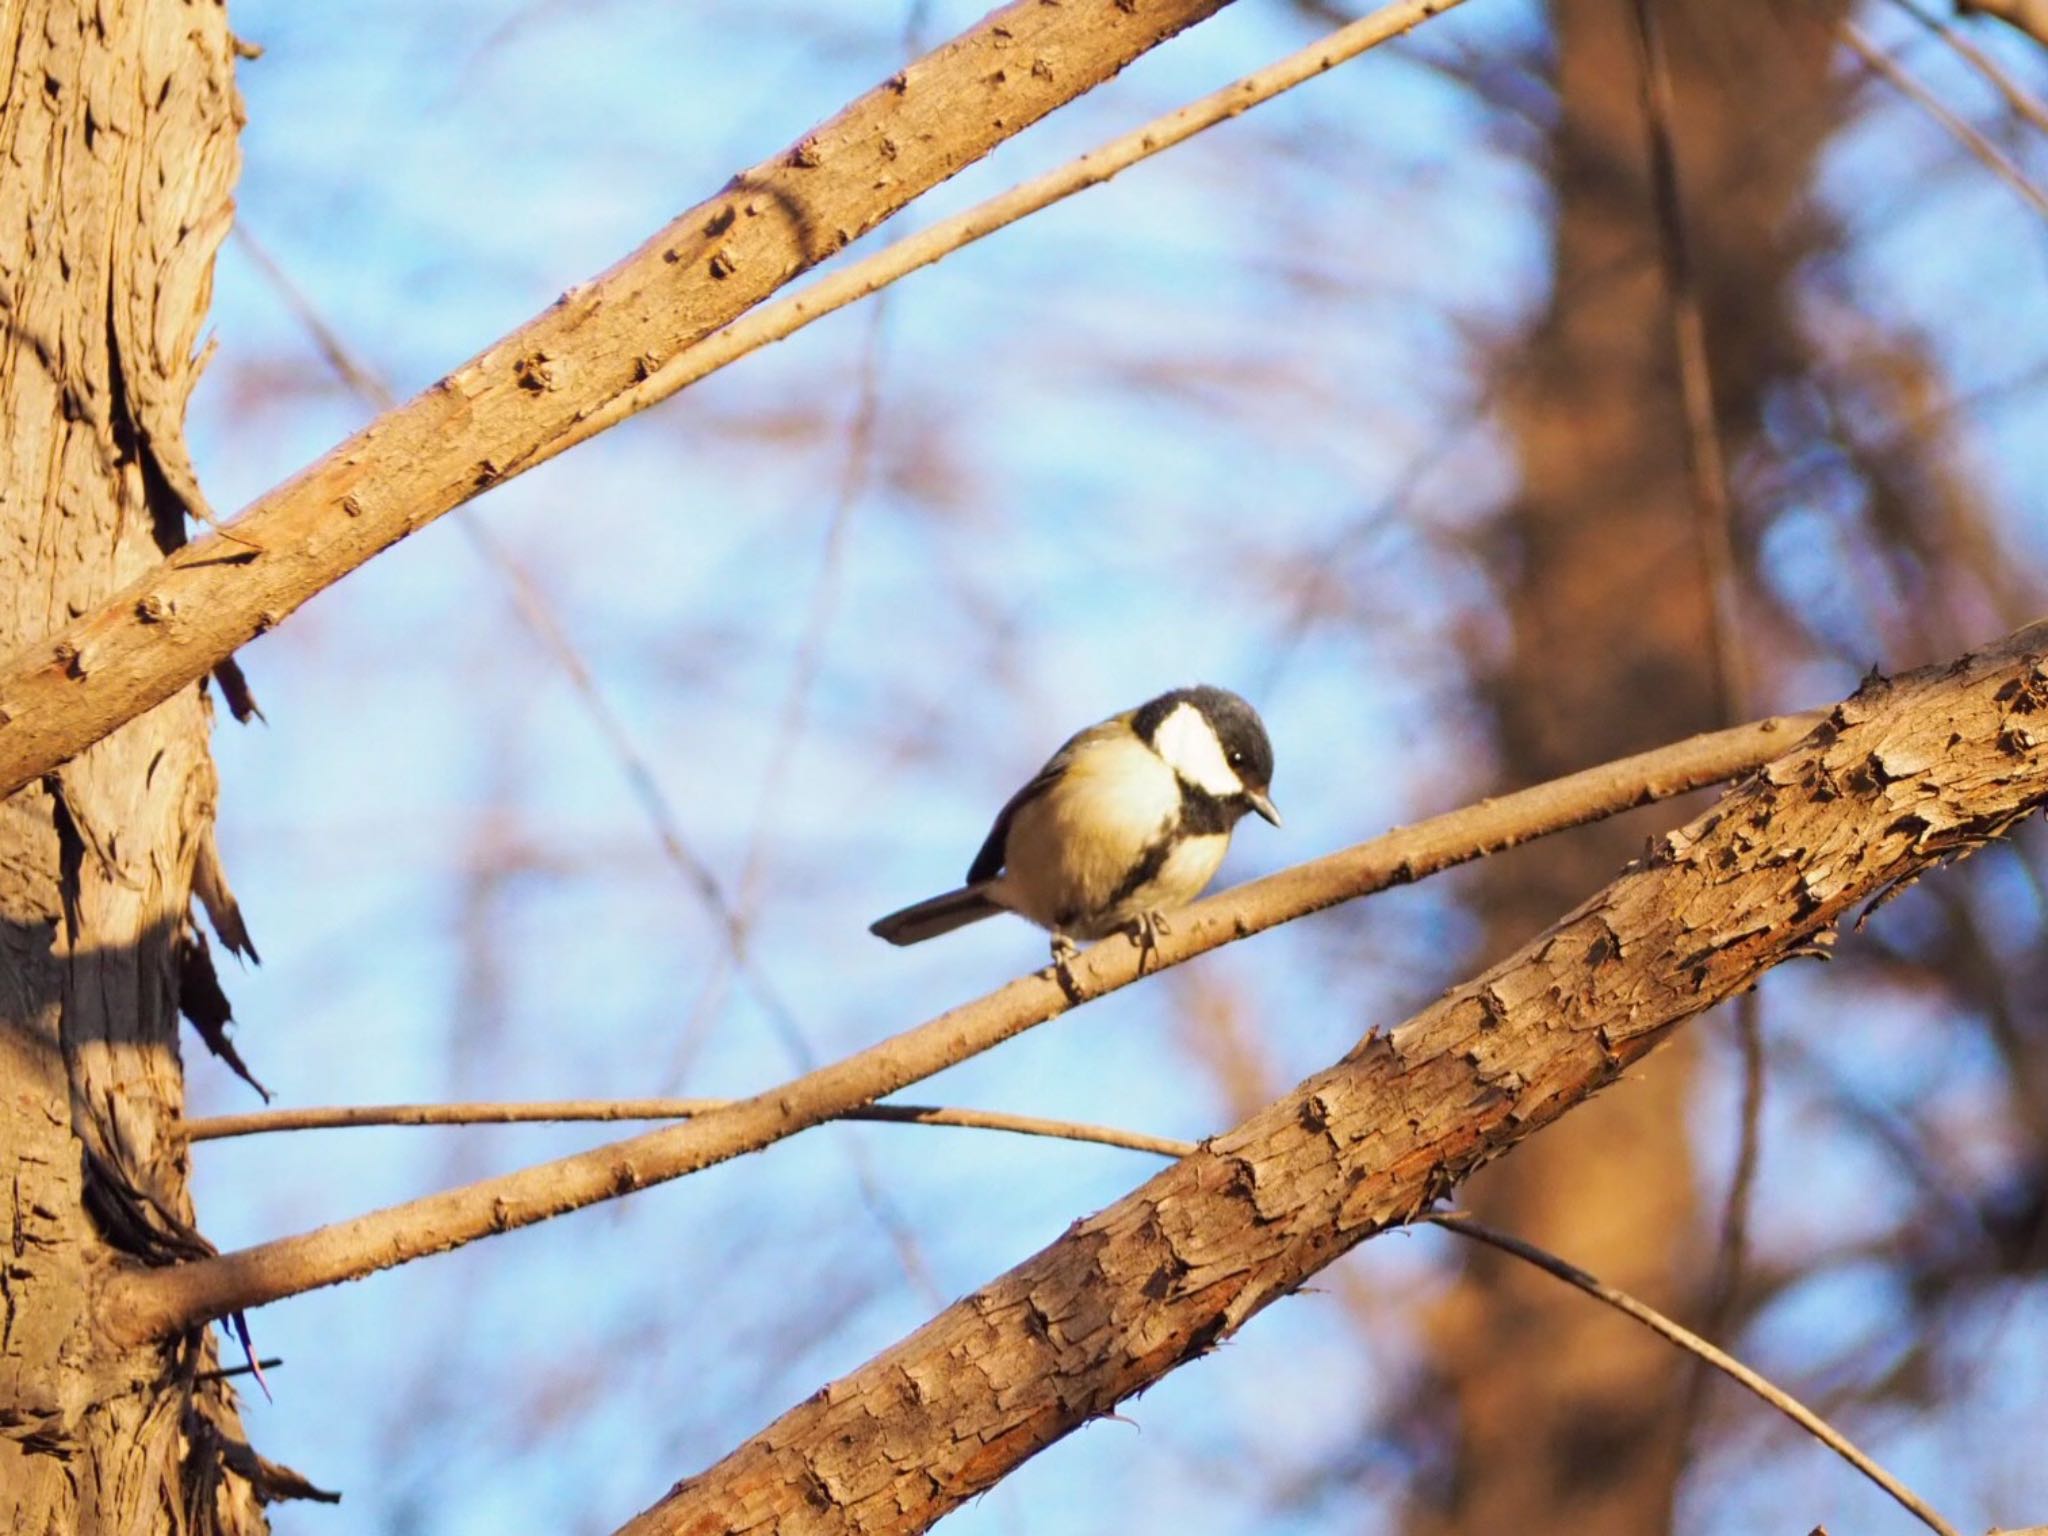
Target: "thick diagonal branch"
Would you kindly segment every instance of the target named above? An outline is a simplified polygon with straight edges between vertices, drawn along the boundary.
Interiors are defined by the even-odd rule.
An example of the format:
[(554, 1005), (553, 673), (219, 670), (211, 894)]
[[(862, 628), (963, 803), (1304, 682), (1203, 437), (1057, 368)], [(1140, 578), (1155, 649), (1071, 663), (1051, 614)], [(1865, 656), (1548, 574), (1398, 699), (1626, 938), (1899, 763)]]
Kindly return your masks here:
[(1807, 741), (1741, 785), (1516, 954), (1390, 1032), (1370, 1034), (1348, 1057), (1201, 1149), (800, 1406), (625, 1527), (621, 1534), (920, 1531), (1054, 1441), (1199, 1355), (1359, 1241), (1424, 1211), (1468, 1174), (1610, 1083), (1681, 1024), (1788, 958), (1816, 952), (1841, 919), (1948, 859), (1965, 855), (2048, 801), (2048, 625), (2033, 626), (1987, 653), (1894, 681), (1870, 681)]
[(238, 517), (232, 538), (202, 537), (113, 603), (0, 667), (0, 794), (7, 794), (189, 683), (349, 571), (524, 465), (698, 341), (953, 174), (1229, 0), (1012, 0), (678, 217), (630, 255), (396, 410), (386, 413)]
[[(992, 1047), (1068, 1009), (1068, 995), (1047, 972), (1020, 980), (856, 1054), (700, 1119), (213, 1259), (116, 1277), (104, 1290), (100, 1319), (114, 1337), (166, 1337), (208, 1318), (354, 1278), (681, 1176), (750, 1152), (867, 1104)], [(1681, 742), (1438, 817), (1232, 890), (1181, 912), (1150, 954), (1157, 966), (1170, 965), (1280, 923), (1559, 830), (1750, 771), (1776, 755), (1819, 717), (1770, 720)], [(1112, 941), (1085, 952), (1072, 967), (1081, 999), (1093, 998), (1137, 979), (1137, 951)]]

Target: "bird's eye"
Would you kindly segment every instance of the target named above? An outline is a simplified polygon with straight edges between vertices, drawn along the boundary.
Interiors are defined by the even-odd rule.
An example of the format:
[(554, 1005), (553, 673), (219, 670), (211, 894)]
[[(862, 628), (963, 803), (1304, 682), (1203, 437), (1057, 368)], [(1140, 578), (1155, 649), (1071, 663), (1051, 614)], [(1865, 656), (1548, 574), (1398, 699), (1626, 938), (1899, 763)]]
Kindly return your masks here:
[(1245, 754), (1240, 750), (1233, 750), (1227, 754), (1227, 761), (1231, 767), (1242, 767), (1245, 761)]

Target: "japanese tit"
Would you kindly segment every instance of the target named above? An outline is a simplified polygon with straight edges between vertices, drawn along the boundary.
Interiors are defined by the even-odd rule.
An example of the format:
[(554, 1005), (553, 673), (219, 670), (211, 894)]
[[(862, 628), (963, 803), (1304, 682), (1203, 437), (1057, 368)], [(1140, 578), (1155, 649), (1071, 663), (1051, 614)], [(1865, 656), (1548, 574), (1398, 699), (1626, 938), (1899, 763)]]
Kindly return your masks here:
[(1249, 810), (1278, 827), (1281, 818), (1268, 793), (1273, 770), (1272, 748), (1257, 713), (1244, 699), (1220, 688), (1201, 686), (1171, 691), (1074, 735), (1003, 807), (960, 887), (876, 920), (870, 931), (897, 946), (918, 943), (1000, 912), (1011, 911), (1051, 931), (1053, 959), (1062, 977), (1077, 940), (1097, 940), (1123, 929), (1149, 950), (1165, 913), (1191, 902), (1209, 882), (1223, 859), (1235, 824)]

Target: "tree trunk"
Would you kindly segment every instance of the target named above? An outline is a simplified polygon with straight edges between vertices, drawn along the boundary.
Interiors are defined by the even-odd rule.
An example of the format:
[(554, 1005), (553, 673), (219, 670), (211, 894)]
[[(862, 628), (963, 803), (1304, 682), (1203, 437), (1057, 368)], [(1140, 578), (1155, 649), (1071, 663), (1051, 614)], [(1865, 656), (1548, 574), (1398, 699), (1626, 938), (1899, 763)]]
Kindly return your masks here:
[[(1632, 0), (1553, 0), (1559, 113), (1551, 144), (1554, 292), (1502, 396), (1522, 467), (1522, 493), (1504, 528), (1514, 651), (1490, 683), (1509, 779), (1528, 783), (1725, 722), (1716, 677), (1712, 594), (1704, 571), (1650, 176), (1642, 73)], [(1617, 1321), (1528, 1267), (1485, 1254), (1436, 1320), (1437, 1361), (1454, 1397), (1459, 1434), (1448, 1511), (1418, 1511), (1414, 1530), (1566, 1532), (1581, 1536), (1637, 1536), (1669, 1528), (1680, 1451), (1673, 1408), (1686, 1362), (1659, 1339)], [(1703, 0), (1655, 0), (1673, 72), (1675, 141), (1689, 250), (1704, 311), (1720, 433), (1732, 454), (1756, 428), (1767, 389), (1806, 366), (1787, 290), (1804, 249), (1799, 213), (1834, 112), (1827, 67), (1833, 3), (1810, 15)], [(1694, 1295), (1707, 1272), (1686, 1121), (1692, 1076), (1690, 1042), (1473, 1183), (1468, 1200), (1486, 1218), (1661, 1304)], [(1499, 868), (1486, 895), (1495, 952), (1509, 948), (1599, 885), (1642, 846), (1646, 822), (1622, 817)]]
[[(180, 970), (207, 966), (189, 911), (195, 880), (217, 888), (212, 850), (215, 778), (207, 743), (210, 706), (189, 687), (0, 807), (0, 1403), (0, 1529), (22, 1532), (245, 1532), (265, 1529), (253, 1478), (265, 1475), (243, 1442), (229, 1389), (194, 1377), (214, 1364), (211, 1340), (197, 1330), (168, 1346), (115, 1350), (90, 1329), (88, 1299), (111, 1263), (128, 1257), (156, 1263), (197, 1249), (179, 1121), (183, 1089), (178, 1033)], [(184, 541), (183, 520), (198, 495), (180, 433), (217, 245), (230, 220), (240, 114), (225, 10), (213, 0), (0, 0), (5, 99), (0, 134), (0, 651), (11, 652), (88, 610)]]

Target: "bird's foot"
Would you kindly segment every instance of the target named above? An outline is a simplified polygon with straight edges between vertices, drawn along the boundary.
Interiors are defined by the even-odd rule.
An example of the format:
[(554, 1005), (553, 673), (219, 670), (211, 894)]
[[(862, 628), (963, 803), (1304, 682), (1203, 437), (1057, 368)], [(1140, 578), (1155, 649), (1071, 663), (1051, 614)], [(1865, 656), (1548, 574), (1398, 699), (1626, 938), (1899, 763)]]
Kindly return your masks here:
[(1138, 952), (1138, 971), (1141, 976), (1145, 973), (1148, 958), (1156, 963), (1160, 935), (1172, 933), (1172, 929), (1164, 914), (1155, 910), (1148, 910), (1135, 916), (1127, 926), (1127, 932)]
[(1071, 962), (1078, 953), (1078, 947), (1073, 939), (1064, 934), (1055, 932), (1052, 936), (1050, 942), (1053, 975), (1071, 1003), (1078, 1004), (1084, 1001), (1078, 981), (1072, 973)]

